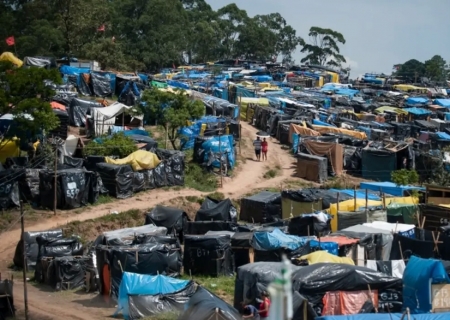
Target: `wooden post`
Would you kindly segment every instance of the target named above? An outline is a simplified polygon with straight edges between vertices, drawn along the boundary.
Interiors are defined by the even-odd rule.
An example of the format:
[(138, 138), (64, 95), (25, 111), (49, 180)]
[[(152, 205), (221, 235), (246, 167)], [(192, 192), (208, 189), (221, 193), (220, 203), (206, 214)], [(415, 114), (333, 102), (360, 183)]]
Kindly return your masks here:
[(23, 206), (23, 202), (21, 199), (20, 204), (21, 224), (21, 236), (23, 247), (23, 275), (24, 295), (25, 315), (25, 319), (28, 320), (29, 318), (28, 304), (27, 293), (27, 280), (26, 276), (27, 266), (26, 245), (26, 243), (24, 235), (24, 215)]
[(357, 209), (357, 197), (356, 186), (354, 186), (354, 210), (356, 213)]
[(222, 159), (221, 148), (221, 144), (222, 128), (219, 128), (219, 147), (220, 165), (220, 186), (222, 189), (223, 185), (223, 168)]
[(56, 215), (57, 203), (57, 172), (58, 154), (58, 145), (56, 142), (55, 146), (55, 150), (54, 169), (54, 209), (53, 207), (55, 216)]
[(241, 148), (242, 132), (242, 127), (239, 121), (239, 155), (241, 155)]
[(340, 192), (338, 192), (337, 195), (337, 215), (339, 212), (339, 206), (340, 196)]
[(366, 189), (365, 192), (365, 206), (366, 218), (368, 222), (369, 220), (368, 211), (369, 213), (368, 206), (368, 189)]

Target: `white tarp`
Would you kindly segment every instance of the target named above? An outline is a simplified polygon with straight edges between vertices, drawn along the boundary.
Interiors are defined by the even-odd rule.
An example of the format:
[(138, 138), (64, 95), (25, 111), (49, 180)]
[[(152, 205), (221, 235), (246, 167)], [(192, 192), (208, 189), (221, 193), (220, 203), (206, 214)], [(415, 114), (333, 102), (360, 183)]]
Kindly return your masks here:
[[(108, 132), (110, 128), (114, 127), (116, 121), (116, 117), (129, 110), (135, 107), (131, 106), (127, 106), (118, 102), (116, 102), (111, 105), (103, 108), (91, 108), (91, 117), (94, 122), (94, 127), (95, 135), (100, 135), (104, 134)], [(138, 119), (142, 125), (143, 116), (138, 116), (131, 119)]]

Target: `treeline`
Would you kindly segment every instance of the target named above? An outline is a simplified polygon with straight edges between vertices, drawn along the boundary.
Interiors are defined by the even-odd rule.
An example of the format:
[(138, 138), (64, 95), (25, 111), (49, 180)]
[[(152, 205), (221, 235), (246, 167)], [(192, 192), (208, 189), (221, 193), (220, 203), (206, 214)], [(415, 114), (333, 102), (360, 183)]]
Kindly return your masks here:
[[(291, 62), (293, 54), (300, 44), (307, 58), (301, 61), (322, 64), (346, 62), (339, 54), (338, 42), (345, 43), (342, 35), (331, 30), (317, 28), (311, 31), (312, 43), (307, 44), (286, 21), (279, 13), (250, 17), (233, 3), (215, 11), (203, 0), (0, 0), (0, 32), (5, 39), (12, 36), (15, 40), (15, 49), (19, 57), (36, 56), (72, 57), (98, 60), (104, 69), (130, 70), (155, 70), (161, 67), (226, 59), (244, 58), (258, 60), (270, 60), (281, 55), (284, 63)], [(13, 50), (5, 41), (1, 41), (0, 52)], [(323, 41), (313, 42), (321, 36), (332, 41)], [(327, 32), (321, 34), (320, 30)]]
[(423, 62), (419, 61), (415, 59), (411, 59), (402, 64), (394, 65), (394, 71), (393, 76), (399, 77), (404, 79), (409, 82), (417, 83), (419, 82), (423, 82), (423, 78), (441, 85), (443, 84), (446, 85), (445, 81), (450, 79), (450, 67), (444, 59), (444, 58), (439, 55), (435, 55), (431, 58)]
[[(23, 56), (49, 55), (57, 57), (74, 57), (98, 60), (104, 67), (121, 69), (128, 68), (136, 69), (153, 68), (237, 57), (243, 57), (251, 59), (269, 59), (281, 53), (286, 61), (290, 59), (300, 40), (295, 31), (280, 14), (261, 15), (251, 18), (233, 3), (215, 11), (203, 0), (33, 0), (2, 0), (0, 7), (0, 28), (4, 38), (14, 36), (18, 55)], [(1, 50), (11, 50), (3, 40)]]

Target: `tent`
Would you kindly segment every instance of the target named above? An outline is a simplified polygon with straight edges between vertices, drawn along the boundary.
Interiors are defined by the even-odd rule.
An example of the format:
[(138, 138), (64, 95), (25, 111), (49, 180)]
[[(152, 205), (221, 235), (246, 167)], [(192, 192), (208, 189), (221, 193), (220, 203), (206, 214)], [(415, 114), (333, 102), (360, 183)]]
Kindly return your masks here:
[(118, 303), (117, 309), (114, 316), (121, 312), (126, 320), (131, 319), (137, 319), (151, 316), (155, 316), (161, 313), (178, 313), (183, 311), (184, 306), (196, 290), (196, 285), (193, 281), (176, 279), (162, 275), (155, 276), (124, 272), (121, 283), (119, 288)]
[[(107, 107), (101, 108), (91, 108), (91, 118), (93, 122), (94, 132), (96, 136), (101, 135), (106, 133), (115, 126), (116, 122), (116, 117), (121, 115), (125, 118), (125, 114), (130, 111), (134, 108), (118, 102), (116, 102), (111, 105)], [(143, 114), (138, 116), (132, 116), (125, 121), (121, 122), (125, 125), (131, 125), (134, 127), (138, 127), (142, 126)]]
[(207, 320), (211, 319), (220, 320), (240, 320), (242, 318), (238, 311), (230, 305), (215, 295), (204, 288), (200, 287), (186, 305), (185, 312), (177, 320)]
[(167, 234), (175, 234), (179, 236), (181, 240), (187, 226), (186, 223), (189, 219), (187, 215), (183, 210), (176, 208), (158, 205), (154, 208), (146, 215), (145, 221), (145, 225), (152, 224), (159, 227), (163, 227), (167, 228)]

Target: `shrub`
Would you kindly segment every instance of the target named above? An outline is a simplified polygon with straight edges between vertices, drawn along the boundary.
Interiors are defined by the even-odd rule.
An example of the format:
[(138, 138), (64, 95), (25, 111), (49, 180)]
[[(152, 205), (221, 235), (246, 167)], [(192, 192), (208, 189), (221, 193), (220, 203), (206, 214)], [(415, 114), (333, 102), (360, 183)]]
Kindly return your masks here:
[(87, 156), (91, 155), (106, 156), (117, 156), (123, 158), (127, 156), (138, 149), (135, 143), (131, 138), (126, 136), (121, 132), (113, 134), (111, 137), (102, 138), (101, 142), (92, 141), (87, 144), (84, 149), (84, 155)]

